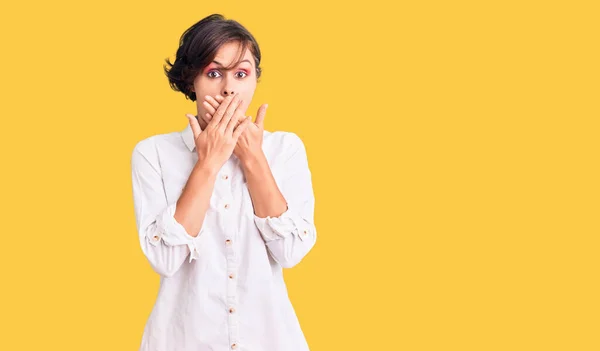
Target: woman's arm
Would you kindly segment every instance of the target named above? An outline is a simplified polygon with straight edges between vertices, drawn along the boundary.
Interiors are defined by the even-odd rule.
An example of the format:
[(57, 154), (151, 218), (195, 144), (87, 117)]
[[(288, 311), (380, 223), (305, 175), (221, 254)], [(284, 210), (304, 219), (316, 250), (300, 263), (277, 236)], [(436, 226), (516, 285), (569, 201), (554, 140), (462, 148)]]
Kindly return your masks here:
[(175, 274), (181, 266), (187, 256), (190, 255), (190, 261), (198, 258), (197, 245), (198, 240), (205, 230), (205, 218), (216, 177), (216, 172), (213, 167), (200, 163), (196, 164), (178, 201), (170, 204), (167, 201), (155, 147), (152, 139), (148, 139), (138, 143), (134, 149), (131, 160), (133, 195), (137, 229), (142, 250), (154, 270), (162, 276), (169, 277)]
[(266, 158), (262, 152), (244, 161), (242, 165), (255, 211), (254, 217), (256, 225), (272, 256), (283, 268), (290, 268), (299, 263), (315, 244), (317, 235), (314, 223), (314, 193), (312, 188), (311, 173), (309, 169), (305, 147), (301, 139), (295, 133), (287, 133), (283, 138), (289, 138), (289, 146), (285, 152), (285, 161), (282, 165), (282, 179), (275, 179)]
[(181, 194), (178, 200), (174, 217), (177, 222), (181, 223), (187, 233), (192, 233), (191, 236), (197, 237), (203, 225), (206, 213), (210, 205), (210, 201), (213, 191), (218, 171), (215, 167), (203, 162), (200, 159), (195, 165)]

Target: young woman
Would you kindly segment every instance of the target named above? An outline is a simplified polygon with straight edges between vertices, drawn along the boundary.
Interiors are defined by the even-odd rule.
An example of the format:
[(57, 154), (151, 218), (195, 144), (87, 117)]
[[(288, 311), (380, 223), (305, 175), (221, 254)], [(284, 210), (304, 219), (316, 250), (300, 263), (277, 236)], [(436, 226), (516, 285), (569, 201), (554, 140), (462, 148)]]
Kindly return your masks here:
[(183, 33), (174, 63), (165, 68), (171, 87), (196, 103), (197, 116), (188, 115), (189, 125), (182, 131), (151, 136), (136, 143), (131, 160), (135, 216), (141, 247), (152, 268), (160, 275), (160, 286), (156, 302), (144, 328), (140, 351), (220, 351), (231, 350), (254, 351), (304, 351), (309, 349), (288, 294), (282, 273), (282, 268), (291, 268), (300, 262), (315, 244), (317, 234), (314, 222), (314, 196), (305, 147), (301, 139), (292, 132), (263, 130), (267, 104), (258, 109), (256, 120), (245, 114), (260, 77), (260, 50), (254, 37), (239, 23), (215, 13), (201, 20)]

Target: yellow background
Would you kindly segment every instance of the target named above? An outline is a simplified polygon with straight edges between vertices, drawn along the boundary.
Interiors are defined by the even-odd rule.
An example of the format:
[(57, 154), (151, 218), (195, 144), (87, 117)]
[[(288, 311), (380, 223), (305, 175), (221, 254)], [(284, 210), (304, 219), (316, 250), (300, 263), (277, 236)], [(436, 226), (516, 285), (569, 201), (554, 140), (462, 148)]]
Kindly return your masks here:
[(301, 264), (285, 272), (289, 293), (312, 350), (600, 350), (599, 266), (599, 133), (598, 7), (591, 1), (414, 1), (406, 2), (370, 1), (354, 5), (344, 1), (264, 2), (219, 2), (218, 6), (197, 1), (159, 2), (131, 1), (79, 2), (73, 1), (12, 3), (2, 5), (1, 21), (3, 70), (1, 96), (2, 204), (0, 350), (137, 350), (146, 320), (155, 300), (159, 280), (141, 252), (135, 226), (131, 186), (130, 157), (135, 143), (151, 135), (182, 130), (196, 105), (170, 89), (162, 68), (165, 58), (174, 59), (179, 37), (191, 24), (216, 11), (241, 22), (255, 35), (262, 49), (264, 74), (250, 109), (254, 114), (260, 103), (270, 103), (265, 128), (296, 132), (306, 144), (316, 197), (317, 244)]

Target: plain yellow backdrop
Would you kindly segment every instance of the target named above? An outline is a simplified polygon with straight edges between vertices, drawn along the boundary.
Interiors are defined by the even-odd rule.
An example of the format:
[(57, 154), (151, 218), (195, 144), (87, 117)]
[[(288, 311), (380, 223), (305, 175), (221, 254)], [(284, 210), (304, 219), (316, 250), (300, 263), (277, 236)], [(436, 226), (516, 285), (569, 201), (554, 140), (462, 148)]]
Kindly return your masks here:
[(370, 1), (361, 3), (312, 1), (296, 2), (223, 2), (213, 5), (196, 1), (161, 2), (123, 1), (85, 2), (70, 1), (13, 3), (2, 5), (1, 21), (2, 79), (1, 125), (2, 175), (0, 350), (138, 350), (144, 325), (155, 300), (159, 280), (141, 252), (135, 226), (131, 185), (130, 158), (134, 145), (144, 137), (185, 129), (187, 113), (195, 113), (195, 104), (170, 89), (162, 68), (166, 58), (174, 59), (180, 35), (192, 24), (214, 12), (239, 21), (255, 35), (262, 49), (264, 73), (250, 109), (254, 116), (261, 103), (269, 103), (265, 129), (296, 132), (305, 143), (314, 180), (318, 243), (299, 265), (285, 272), (290, 297), (312, 350), (600, 350), (599, 267), (599, 100), (598, 7), (591, 1)]

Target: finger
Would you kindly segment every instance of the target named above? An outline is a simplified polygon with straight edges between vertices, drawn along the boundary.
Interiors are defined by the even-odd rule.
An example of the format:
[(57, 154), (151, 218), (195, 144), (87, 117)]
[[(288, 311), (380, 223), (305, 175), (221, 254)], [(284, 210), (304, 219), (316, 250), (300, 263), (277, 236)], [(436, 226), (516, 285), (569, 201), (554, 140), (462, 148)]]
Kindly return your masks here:
[(242, 110), (243, 100), (241, 100), (239, 105), (234, 114), (230, 120), (227, 126), (227, 131), (228, 135), (231, 135), (236, 126), (237, 126), (242, 122), (244, 121), (245, 117), (245, 116), (242, 112)]
[(238, 125), (243, 122), (246, 121), (244, 120), (250, 118), (250, 122), (252, 122), (251, 116), (242, 116), (242, 117), (238, 119), (237, 124)]
[[(217, 106), (223, 101), (224, 101), (225, 98), (218, 94), (215, 98), (209, 96), (209, 98), (215, 100), (213, 101), (216, 101), (211, 103), (214, 107), (216, 102)], [(240, 116), (239, 122), (243, 121), (243, 119), (245, 116)], [(240, 104), (238, 108), (238, 109), (242, 109), (241, 108), (246, 105)], [(244, 109), (244, 115), (246, 111)], [(246, 109), (248, 108), (246, 107), (245, 107)]]
[(191, 127), (193, 133), (194, 139), (196, 139), (198, 135), (202, 132), (202, 130), (196, 118), (197, 117), (190, 114), (186, 114), (187, 118), (188, 116), (189, 123)]
[(205, 113), (205, 114), (202, 119), (205, 123), (207, 127), (209, 125), (212, 118), (212, 117), (209, 113)]
[(246, 118), (245, 118), (243, 122), (242, 122), (238, 125), (233, 133), (233, 137), (236, 141), (240, 136), (243, 132), (244, 132), (251, 122), (251, 117), (249, 116)]
[[(234, 115), (237, 108), (240, 104), (241, 100), (238, 94), (235, 94), (235, 95), (230, 104), (228, 105), (223, 117), (222, 118), (219, 123), (219, 128), (222, 132), (226, 129), (228, 124)], [(221, 107), (219, 107), (220, 111)]]
[(240, 116), (239, 110), (236, 110), (236, 112), (229, 122), (226, 129), (226, 134), (228, 135), (232, 135), (234, 130), (243, 120), (244, 116), (242, 115)]
[(205, 100), (203, 103), (207, 104), (215, 110), (219, 107), (220, 103), (212, 97), (208, 95), (205, 96)]
[[(246, 113), (245, 109), (247, 109), (246, 105), (244, 100), (242, 100), (240, 104), (236, 110), (235, 114), (232, 118), (232, 120), (237, 120), (237, 125), (242, 122), (246, 118), (245, 113)], [(219, 94), (218, 94), (213, 98), (214, 97), (208, 95), (205, 97), (206, 99), (213, 107), (217, 108), (220, 104), (225, 98)], [(243, 113), (239, 110), (241, 110), (244, 109)]]
[(221, 120), (219, 123), (219, 127), (221, 130), (225, 130), (227, 126), (231, 119), (235, 116), (235, 112), (241, 101), (239, 94), (235, 94), (233, 98), (227, 107)]
[(209, 125), (209, 127), (213, 128), (217, 126), (223, 117), (229, 105), (234, 98), (234, 96), (233, 95), (229, 95), (220, 105), (213, 116)]
[(215, 107), (210, 103), (206, 101), (204, 101), (202, 102), (203, 106), (208, 113), (210, 113), (210, 115), (214, 115), (218, 106), (218, 105)]
[[(218, 94), (212, 99), (214, 99), (219, 103), (221, 103), (225, 98)], [(251, 102), (251, 98), (250, 100), (246, 99), (243, 100), (247, 103), (248, 106)], [(240, 96), (242, 96), (241, 93)]]
[(260, 106), (257, 113), (256, 122), (254, 123), (258, 124), (261, 128), (264, 128), (264, 120), (266, 116), (266, 112), (268, 107), (268, 104), (264, 104)]

